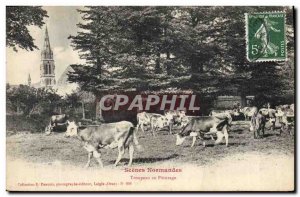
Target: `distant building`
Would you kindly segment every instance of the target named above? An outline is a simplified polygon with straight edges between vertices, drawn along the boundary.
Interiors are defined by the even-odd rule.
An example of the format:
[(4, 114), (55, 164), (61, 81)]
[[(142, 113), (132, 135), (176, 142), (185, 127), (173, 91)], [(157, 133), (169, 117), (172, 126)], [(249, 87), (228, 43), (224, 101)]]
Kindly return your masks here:
[(52, 87), (56, 84), (55, 75), (55, 65), (53, 57), (53, 52), (51, 48), (50, 43), (47, 27), (46, 27), (44, 40), (44, 44), (43, 48), (41, 52), (41, 56), (40, 73), (40, 87)]
[(77, 83), (70, 83), (68, 80), (68, 73), (73, 72), (74, 72), (74, 68), (73, 70), (72, 66), (68, 66), (57, 81), (56, 87), (55, 85), (54, 88), (57, 89), (57, 93), (61, 95), (64, 95), (69, 94), (76, 90), (79, 86)]
[(29, 75), (27, 84), (36, 88), (50, 88), (56, 90), (58, 94), (62, 95), (63, 96), (67, 94), (69, 94), (76, 90), (79, 86), (75, 83), (70, 83), (68, 80), (68, 73), (70, 72), (74, 72), (74, 69), (70, 66), (69, 65), (66, 69), (58, 79), (56, 82), (54, 54), (51, 48), (49, 36), (47, 28), (47, 26), (45, 30), (44, 43), (43, 48), (41, 52), (40, 75), (40, 82), (32, 84), (30, 74)]

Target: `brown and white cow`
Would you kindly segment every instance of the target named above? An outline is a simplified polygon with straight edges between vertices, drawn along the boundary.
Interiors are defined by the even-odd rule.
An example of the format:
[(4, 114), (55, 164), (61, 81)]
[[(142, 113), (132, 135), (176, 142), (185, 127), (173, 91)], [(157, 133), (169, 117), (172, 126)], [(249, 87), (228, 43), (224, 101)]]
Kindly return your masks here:
[(264, 136), (264, 132), (266, 123), (266, 118), (262, 113), (261, 111), (256, 113), (252, 116), (250, 123), (250, 131), (253, 132), (254, 132), (254, 139), (261, 138)]
[(80, 129), (74, 122), (70, 122), (68, 126), (67, 130), (64, 137), (76, 136), (85, 143), (83, 148), (85, 148), (88, 152), (88, 160), (85, 166), (86, 168), (90, 166), (91, 157), (93, 156), (97, 161), (102, 168), (103, 164), (101, 158), (101, 154), (99, 150), (101, 148), (114, 148), (118, 147), (118, 156), (114, 164), (116, 167), (119, 162), (124, 154), (127, 148), (129, 152), (129, 161), (128, 166), (132, 165), (134, 149), (134, 144), (140, 150), (140, 146), (137, 139), (134, 126), (131, 122), (125, 121), (120, 122), (90, 126), (85, 127), (87, 128)]
[(290, 104), (292, 105), (285, 105), (277, 106), (276, 108), (276, 112), (275, 114), (276, 118), (281, 126), (280, 133), (289, 130), (289, 134), (292, 135), (292, 127), (294, 123), (294, 104)]
[(261, 108), (259, 111), (259, 113), (263, 115), (268, 123), (269, 124), (271, 125), (271, 129), (273, 130), (275, 129), (276, 117), (276, 110), (268, 107), (269, 108)]
[(151, 131), (154, 136), (156, 132), (161, 129), (168, 127), (169, 133), (172, 134), (172, 131), (173, 125), (178, 124), (182, 123), (181, 122), (182, 117), (185, 116), (185, 113), (180, 111), (168, 111), (163, 115), (155, 113), (142, 112), (137, 114), (137, 129), (141, 128), (141, 129), (144, 133), (144, 126), (150, 125)]
[(144, 134), (145, 131), (144, 126), (150, 126), (152, 129), (151, 122), (151, 117), (154, 115), (161, 115), (159, 114), (145, 112), (141, 112), (137, 114), (137, 132), (140, 127)]
[(258, 112), (258, 108), (256, 107), (244, 107), (241, 111), (244, 115), (245, 116), (245, 120), (251, 120), (252, 116), (256, 114)]
[[(223, 137), (225, 138), (226, 146), (228, 146), (228, 126), (230, 126), (232, 119), (229, 113), (225, 116), (227, 117), (204, 116), (192, 118), (189, 123), (185, 126), (181, 132), (177, 134), (176, 145), (180, 145), (184, 142), (185, 138), (189, 136), (193, 137), (193, 141), (191, 147), (193, 147), (195, 143), (197, 137), (201, 139), (202, 138), (203, 140), (204, 135), (210, 135), (215, 134), (217, 135), (217, 139), (214, 144), (218, 144), (222, 141)], [(205, 146), (205, 143), (202, 144)]]

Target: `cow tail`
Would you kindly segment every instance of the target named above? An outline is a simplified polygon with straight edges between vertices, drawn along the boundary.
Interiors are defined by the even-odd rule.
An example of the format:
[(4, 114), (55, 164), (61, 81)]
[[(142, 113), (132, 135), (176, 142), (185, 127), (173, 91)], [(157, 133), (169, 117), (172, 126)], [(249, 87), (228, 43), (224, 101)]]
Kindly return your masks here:
[(134, 127), (129, 128), (132, 130), (133, 134), (133, 141), (138, 151), (141, 151), (143, 149), (141, 145), (139, 144), (138, 139), (136, 135), (136, 128)]
[(133, 142), (137, 149), (137, 150), (141, 151), (139, 150), (142, 150), (142, 146), (140, 145), (139, 144), (136, 134), (136, 128), (134, 127), (130, 127), (128, 134), (126, 137), (125, 142), (124, 140), (124, 145), (125, 145), (131, 135), (133, 138)]

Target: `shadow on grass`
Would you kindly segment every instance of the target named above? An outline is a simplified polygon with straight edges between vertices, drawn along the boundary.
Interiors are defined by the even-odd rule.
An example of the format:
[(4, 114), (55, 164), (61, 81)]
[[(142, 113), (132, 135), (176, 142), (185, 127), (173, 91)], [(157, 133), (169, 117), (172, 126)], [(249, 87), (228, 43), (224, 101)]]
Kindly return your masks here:
[[(161, 161), (164, 161), (176, 158), (180, 155), (177, 154), (174, 154), (170, 155), (166, 157), (157, 157), (141, 158), (135, 158), (133, 159), (133, 163), (153, 163)], [(129, 161), (129, 159), (127, 158), (122, 158), (120, 162), (123, 163), (128, 163)], [(111, 164), (113, 164), (115, 161), (116, 160), (112, 160), (108, 162)]]

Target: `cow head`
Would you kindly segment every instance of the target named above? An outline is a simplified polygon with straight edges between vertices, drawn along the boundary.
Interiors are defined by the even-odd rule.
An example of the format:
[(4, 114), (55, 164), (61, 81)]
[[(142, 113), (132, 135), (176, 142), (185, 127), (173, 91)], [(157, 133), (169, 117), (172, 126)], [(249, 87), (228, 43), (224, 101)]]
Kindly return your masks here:
[(165, 117), (165, 121), (167, 125), (171, 124), (173, 122), (174, 116), (174, 115), (170, 113), (166, 113)]
[(184, 141), (186, 137), (187, 136), (181, 136), (180, 134), (176, 134), (176, 144), (177, 146), (182, 144)]
[(75, 122), (76, 121), (67, 121), (68, 124), (67, 129), (65, 133), (65, 137), (77, 136), (75, 135), (77, 135), (78, 127)]

